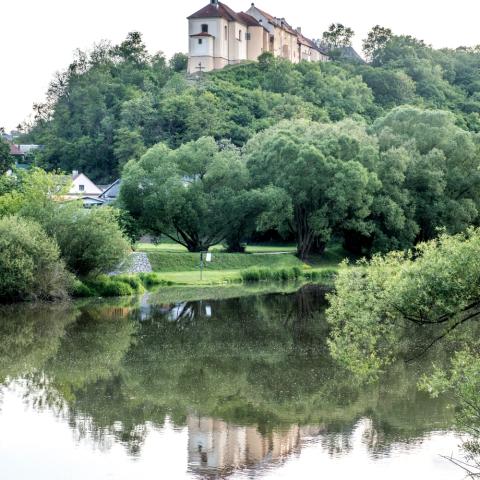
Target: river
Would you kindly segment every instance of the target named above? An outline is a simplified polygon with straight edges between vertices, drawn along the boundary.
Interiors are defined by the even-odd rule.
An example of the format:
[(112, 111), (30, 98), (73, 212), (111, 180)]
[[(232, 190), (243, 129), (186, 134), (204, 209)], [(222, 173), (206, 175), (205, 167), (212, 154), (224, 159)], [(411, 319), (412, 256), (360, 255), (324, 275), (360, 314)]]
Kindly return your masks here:
[(460, 456), (460, 436), (452, 429), (454, 412), (445, 398), (433, 400), (416, 389), (418, 378), (430, 365), (431, 359), (423, 359), (411, 364), (397, 364), (375, 385), (361, 386), (329, 357), (326, 341), (328, 329), (324, 316), (325, 300), (322, 290), (307, 287), (296, 293), (243, 296), (213, 300), (197, 300), (195, 294), (185, 295), (186, 301), (175, 301), (161, 293), (113, 301), (91, 301), (65, 305), (7, 307), (0, 310), (0, 476), (1, 480), (48, 479), (200, 479), (219, 478), (352, 479), (462, 479), (463, 473), (443, 456)]

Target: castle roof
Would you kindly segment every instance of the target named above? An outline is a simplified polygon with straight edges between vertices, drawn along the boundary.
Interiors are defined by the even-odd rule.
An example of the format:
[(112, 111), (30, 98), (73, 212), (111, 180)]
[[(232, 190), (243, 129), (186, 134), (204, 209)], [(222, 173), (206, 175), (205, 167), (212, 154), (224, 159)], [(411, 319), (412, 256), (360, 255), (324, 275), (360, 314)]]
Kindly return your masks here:
[[(275, 17), (262, 10), (255, 6), (255, 7), (270, 23), (274, 24), (275, 22)], [(254, 4), (251, 5), (254, 6)]]
[(205, 18), (223, 18), (229, 21), (237, 21), (245, 24), (245, 21), (240, 18), (239, 15), (226, 5), (220, 2), (216, 4), (210, 3), (195, 13), (188, 17), (188, 19)]
[(248, 26), (251, 27), (263, 27), (263, 25), (250, 15), (244, 12), (241, 12), (236, 15)]
[[(210, 3), (195, 13), (188, 17), (188, 19), (217, 18), (222, 18), (228, 21), (235, 21), (250, 27), (260, 27), (267, 28), (252, 16), (244, 12), (237, 13), (222, 2), (215, 3)], [(305, 45), (316, 50), (325, 55), (328, 55), (327, 51), (321, 48), (313, 41), (304, 36), (301, 32), (296, 30), (283, 18), (278, 18), (258, 8), (252, 2), (252, 7), (255, 6), (259, 13), (265, 17), (267, 21), (276, 27), (284, 30), (292, 35), (296, 36), (299, 44)], [(212, 36), (207, 33), (200, 33), (190, 36), (194, 37), (201, 36)]]

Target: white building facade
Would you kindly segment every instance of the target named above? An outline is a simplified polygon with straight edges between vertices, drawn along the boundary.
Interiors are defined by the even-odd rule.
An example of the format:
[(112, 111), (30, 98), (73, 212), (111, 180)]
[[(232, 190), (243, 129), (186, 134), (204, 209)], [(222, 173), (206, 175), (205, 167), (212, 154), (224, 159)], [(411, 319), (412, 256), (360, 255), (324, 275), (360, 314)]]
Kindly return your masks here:
[(246, 12), (236, 13), (226, 5), (216, 0), (211, 0), (209, 4), (189, 17), (189, 53), (188, 72), (191, 74), (220, 69), (228, 65), (237, 64), (247, 60), (255, 61), (263, 52), (270, 52), (275, 56), (284, 58), (296, 63), (302, 60), (313, 61), (328, 61), (328, 55), (317, 47), (315, 43), (302, 35), (300, 29), (294, 30), (284, 19), (277, 18), (259, 9), (252, 3), (250, 9)]

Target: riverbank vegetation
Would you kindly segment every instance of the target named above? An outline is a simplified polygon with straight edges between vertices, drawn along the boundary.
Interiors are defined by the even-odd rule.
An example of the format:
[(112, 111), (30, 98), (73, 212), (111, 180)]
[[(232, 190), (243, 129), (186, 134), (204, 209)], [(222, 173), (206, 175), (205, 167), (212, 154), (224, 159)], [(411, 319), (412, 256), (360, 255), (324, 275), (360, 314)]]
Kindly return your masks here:
[(119, 212), (113, 208), (85, 210), (80, 202), (75, 201), (67, 202), (61, 200), (66, 181), (65, 177), (38, 169), (33, 169), (27, 172), (16, 171), (15, 175), (0, 177), (0, 229), (3, 233), (0, 237), (0, 298), (2, 302), (39, 299), (44, 300), (59, 300), (67, 298), (75, 289), (78, 282), (75, 277), (92, 278), (113, 268), (124, 258), (130, 247), (125, 235), (118, 223)]
[(335, 293), (330, 295), (327, 318), (331, 326), (330, 350), (334, 357), (357, 376), (366, 379), (373, 379), (390, 364), (400, 359), (407, 361), (424, 356), (430, 350), (436, 348), (446, 354), (446, 361), (436, 365), (431, 374), (423, 377), (420, 387), (435, 396), (449, 392), (456, 399), (458, 427), (473, 436), (464, 444), (474, 469), (479, 469), (480, 408), (479, 401), (480, 355), (479, 333), (480, 303), (480, 230), (471, 228), (465, 233), (454, 236), (443, 234), (436, 240), (420, 244), (408, 253), (396, 252), (374, 257), (371, 261), (364, 261), (352, 268), (345, 264), (339, 271), (335, 286)]

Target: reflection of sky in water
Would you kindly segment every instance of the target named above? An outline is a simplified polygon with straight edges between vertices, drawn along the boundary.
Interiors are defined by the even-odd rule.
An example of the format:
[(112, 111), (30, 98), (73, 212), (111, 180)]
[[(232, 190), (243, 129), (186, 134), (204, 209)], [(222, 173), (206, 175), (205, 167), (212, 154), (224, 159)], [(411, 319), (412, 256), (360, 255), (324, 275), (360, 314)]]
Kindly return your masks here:
[[(51, 480), (84, 479), (155, 479), (214, 478), (213, 472), (219, 471), (233, 478), (305, 479), (314, 478), (337, 479), (366, 478), (370, 479), (418, 479), (453, 480), (463, 478), (463, 473), (439, 455), (458, 454), (459, 438), (450, 433), (433, 432), (408, 443), (394, 443), (382, 454), (372, 454), (371, 446), (376, 440), (369, 419), (361, 419), (348, 434), (348, 440), (340, 434), (324, 433), (321, 427), (291, 427), (264, 437), (253, 427), (233, 426), (219, 420), (189, 416), (186, 427), (175, 428), (168, 418), (161, 428), (147, 424), (145, 441), (138, 456), (131, 457), (123, 446), (107, 435), (102, 445), (87, 439), (79, 440), (63, 418), (47, 408), (39, 410), (25, 404), (23, 389), (17, 384), (0, 392), (3, 399), (0, 415), (0, 460), (2, 480), (46, 479)], [(201, 455), (199, 443), (208, 456)]]

